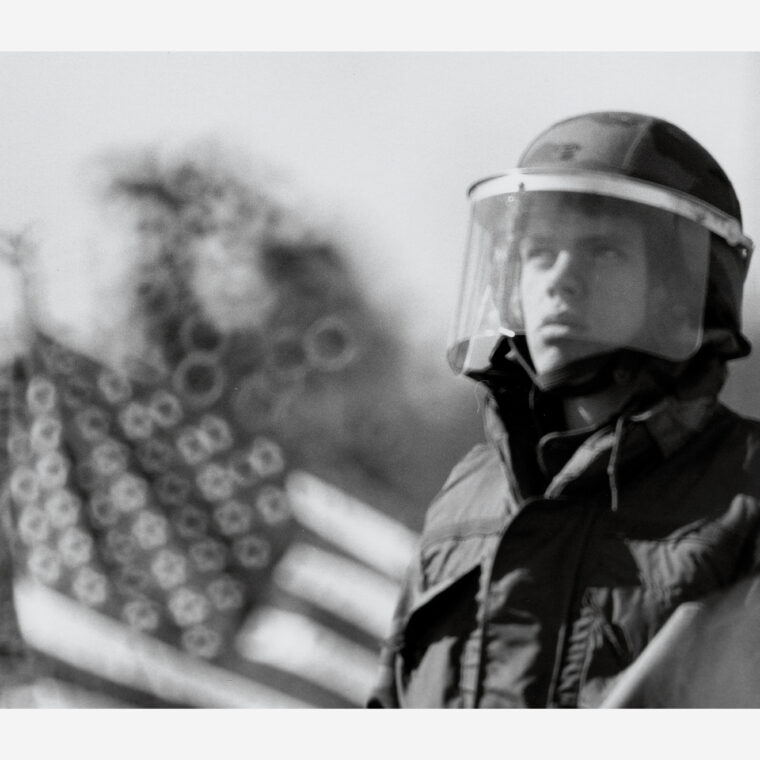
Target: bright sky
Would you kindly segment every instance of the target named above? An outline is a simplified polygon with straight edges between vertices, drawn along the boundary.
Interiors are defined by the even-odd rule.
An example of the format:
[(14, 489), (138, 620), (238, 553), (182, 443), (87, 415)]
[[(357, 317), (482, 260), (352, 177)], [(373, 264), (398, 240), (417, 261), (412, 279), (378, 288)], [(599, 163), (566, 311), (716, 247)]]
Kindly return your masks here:
[[(401, 313), (422, 356), (442, 363), (446, 332), (454, 303), (467, 222), (466, 189), (473, 180), (512, 165), (529, 139), (554, 121), (582, 111), (612, 109), (647, 112), (674, 121), (706, 146), (726, 169), (742, 198), (747, 233), (760, 239), (760, 153), (755, 136), (760, 120), (760, 53), (693, 53), (142, 53), (0, 54), (0, 95), (4, 107), (0, 128), (0, 163), (5, 174), (0, 193), (0, 228), (20, 228), (32, 221), (42, 225), (46, 267), (51, 274), (53, 307), (60, 320), (85, 320), (87, 298), (70, 296), (89, 287), (81, 251), (75, 243), (80, 220), (71, 203), (83, 189), (77, 174), (86, 160), (105, 149), (155, 144), (177, 147), (211, 136), (286, 171), (318, 214), (341, 233), (375, 300)], [(747, 303), (760, 297), (760, 266), (752, 271)]]

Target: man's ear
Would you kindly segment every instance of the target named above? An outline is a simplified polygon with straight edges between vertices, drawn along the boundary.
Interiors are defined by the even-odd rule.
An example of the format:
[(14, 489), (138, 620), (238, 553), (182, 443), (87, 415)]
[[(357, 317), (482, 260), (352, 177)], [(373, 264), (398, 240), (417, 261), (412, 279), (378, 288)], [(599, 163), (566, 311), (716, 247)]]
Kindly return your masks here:
[(665, 355), (679, 355), (687, 353), (693, 346), (696, 328), (693, 322), (691, 313), (687, 305), (680, 300), (673, 297), (673, 293), (663, 283), (658, 283), (651, 287), (648, 293), (648, 328), (650, 336), (655, 345), (659, 346)]

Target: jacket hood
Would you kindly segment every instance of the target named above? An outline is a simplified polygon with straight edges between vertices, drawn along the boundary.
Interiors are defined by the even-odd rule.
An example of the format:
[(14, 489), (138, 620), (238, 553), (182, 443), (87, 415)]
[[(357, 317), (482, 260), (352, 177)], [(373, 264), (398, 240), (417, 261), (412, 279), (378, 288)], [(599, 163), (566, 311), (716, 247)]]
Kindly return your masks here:
[[(601, 355), (596, 362), (579, 361), (579, 375), (587, 368), (596, 368), (605, 373), (605, 382), (639, 380), (640, 387), (635, 394), (647, 401), (654, 396), (674, 395), (683, 398), (708, 395), (718, 395), (727, 378), (726, 355), (737, 348), (749, 348), (735, 342), (733, 333), (720, 328), (706, 329), (702, 347), (694, 356), (682, 362), (674, 362), (631, 350), (621, 350)], [(509, 390), (512, 395), (528, 393), (533, 387), (536, 393), (545, 392), (537, 385), (524, 337), (509, 338), (504, 337), (499, 340), (491, 355), (488, 366), (482, 370), (469, 372), (468, 376), (491, 392)], [(600, 381), (594, 378), (592, 387), (600, 388)], [(625, 372), (614, 372), (622, 366)], [(549, 390), (548, 395), (556, 395)]]

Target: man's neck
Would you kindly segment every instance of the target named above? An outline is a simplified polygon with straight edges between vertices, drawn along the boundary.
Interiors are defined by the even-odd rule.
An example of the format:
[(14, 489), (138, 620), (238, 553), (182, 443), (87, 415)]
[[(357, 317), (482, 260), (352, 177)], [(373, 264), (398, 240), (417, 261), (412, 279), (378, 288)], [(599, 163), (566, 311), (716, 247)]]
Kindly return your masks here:
[(586, 396), (571, 397), (563, 400), (563, 407), (566, 427), (569, 431), (598, 425), (608, 419), (621, 409), (632, 395), (632, 388), (628, 386), (614, 386)]

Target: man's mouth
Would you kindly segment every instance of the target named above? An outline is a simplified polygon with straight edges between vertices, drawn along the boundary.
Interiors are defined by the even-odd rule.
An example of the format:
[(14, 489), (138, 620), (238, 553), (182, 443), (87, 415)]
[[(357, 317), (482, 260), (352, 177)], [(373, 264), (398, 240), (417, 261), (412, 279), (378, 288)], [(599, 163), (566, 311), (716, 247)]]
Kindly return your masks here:
[(585, 331), (586, 326), (583, 320), (578, 316), (570, 312), (559, 312), (548, 315), (541, 320), (540, 327), (563, 327), (570, 328), (581, 331)]

